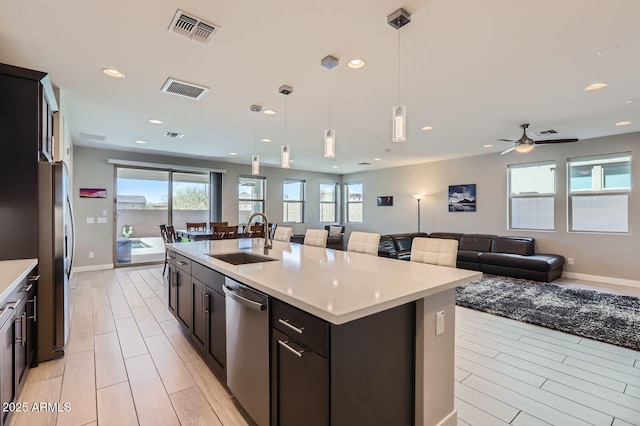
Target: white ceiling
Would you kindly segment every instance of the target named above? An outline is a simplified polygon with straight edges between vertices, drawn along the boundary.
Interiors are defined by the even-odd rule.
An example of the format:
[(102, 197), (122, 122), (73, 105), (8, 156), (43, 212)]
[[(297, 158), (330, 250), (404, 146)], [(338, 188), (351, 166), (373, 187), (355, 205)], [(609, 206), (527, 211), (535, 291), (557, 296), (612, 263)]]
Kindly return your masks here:
[[(0, 62), (46, 71), (54, 84), (62, 88), (74, 145), (208, 158), (248, 164), (255, 148), (264, 164), (279, 165), (279, 150), (285, 139), (285, 96), (277, 92), (282, 84), (293, 86), (294, 92), (287, 97), (286, 140), (292, 149), (293, 168), (343, 174), (366, 169), (383, 168), (502, 151), (511, 145), (496, 138), (519, 139), (519, 123), (531, 122), (530, 132), (557, 129), (557, 138), (590, 138), (640, 130), (640, 24), (640, 2), (636, 0), (485, 0), (340, 0), (202, 1), (178, 2), (174, 0), (99, 1), (45, 0), (16, 1), (0, 0)], [(178, 8), (221, 27), (208, 44), (197, 43), (167, 30)], [(211, 88), (201, 100), (196, 101), (159, 92), (168, 76)], [(408, 108), (408, 142), (401, 144), (391, 143), (391, 107), (399, 101)], [(323, 158), (322, 133), (329, 125), (331, 110), (331, 126), (337, 131), (338, 155), (336, 162)], [(386, 16), (402, 6), (412, 14), (412, 22), (398, 31), (386, 24)], [(340, 59), (340, 65), (331, 71), (321, 67), (320, 60), (329, 53)], [(114, 67), (126, 73), (125, 79), (110, 79), (100, 72), (103, 67)], [(274, 117), (248, 111), (252, 103), (279, 111)], [(368, 65), (359, 71), (347, 68), (346, 63), (357, 56), (365, 59)], [(582, 89), (596, 80), (610, 84), (601, 91), (586, 92)], [(163, 137), (165, 131), (182, 132), (186, 137), (176, 140)], [(614, 123), (625, 120), (634, 122), (627, 127), (616, 127)], [(163, 121), (162, 126), (147, 123), (152, 117)], [(618, 48), (602, 55), (597, 52), (614, 46)], [(138, 139), (149, 141), (145, 146), (134, 143)], [(429, 132), (420, 129), (427, 125), (435, 127)], [(274, 140), (270, 143), (259, 142), (264, 137)]]

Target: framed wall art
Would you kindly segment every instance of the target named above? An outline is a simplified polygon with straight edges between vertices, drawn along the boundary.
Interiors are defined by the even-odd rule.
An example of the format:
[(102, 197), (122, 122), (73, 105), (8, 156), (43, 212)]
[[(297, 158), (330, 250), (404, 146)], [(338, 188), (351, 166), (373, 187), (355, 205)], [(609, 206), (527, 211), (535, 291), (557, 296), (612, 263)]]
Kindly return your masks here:
[(453, 185), (449, 186), (448, 199), (448, 212), (476, 212), (476, 184), (465, 184), (463, 185)]
[(393, 196), (378, 196), (377, 199), (377, 206), (393, 206)]
[(106, 198), (107, 196), (107, 190), (103, 188), (97, 189), (99, 188), (80, 188), (79, 196), (82, 198)]

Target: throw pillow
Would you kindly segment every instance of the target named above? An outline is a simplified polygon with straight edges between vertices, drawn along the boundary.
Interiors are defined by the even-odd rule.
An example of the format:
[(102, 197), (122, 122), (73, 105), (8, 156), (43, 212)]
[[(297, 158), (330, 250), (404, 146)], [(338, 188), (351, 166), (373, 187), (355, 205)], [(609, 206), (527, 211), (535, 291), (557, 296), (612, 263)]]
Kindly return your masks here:
[(342, 227), (340, 226), (330, 226), (329, 229), (329, 235), (327, 235), (331, 238), (339, 238), (341, 235), (342, 231)]

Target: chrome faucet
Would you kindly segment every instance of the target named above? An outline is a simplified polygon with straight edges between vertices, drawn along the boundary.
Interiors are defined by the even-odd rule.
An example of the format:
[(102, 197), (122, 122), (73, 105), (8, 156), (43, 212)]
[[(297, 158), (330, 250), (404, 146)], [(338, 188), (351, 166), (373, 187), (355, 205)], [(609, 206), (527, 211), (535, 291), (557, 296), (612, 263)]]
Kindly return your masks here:
[(255, 216), (260, 216), (263, 218), (264, 222), (264, 248), (265, 250), (273, 248), (272, 247), (272, 243), (269, 237), (268, 226), (268, 221), (267, 216), (260, 212), (256, 212), (251, 215), (248, 220), (248, 226), (251, 226), (252, 221)]

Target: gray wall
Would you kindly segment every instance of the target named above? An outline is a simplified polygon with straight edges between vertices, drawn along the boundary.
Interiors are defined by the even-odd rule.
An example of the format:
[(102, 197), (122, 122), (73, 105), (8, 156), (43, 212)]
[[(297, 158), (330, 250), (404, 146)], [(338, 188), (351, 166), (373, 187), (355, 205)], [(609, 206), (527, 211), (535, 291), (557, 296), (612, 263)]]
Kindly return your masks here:
[[(421, 203), (421, 230), (426, 232), (447, 231), (451, 232), (530, 236), (536, 238), (536, 251), (560, 254), (574, 259), (574, 266), (564, 266), (567, 272), (634, 280), (640, 280), (640, 269), (636, 263), (640, 239), (634, 233), (640, 230), (640, 174), (640, 132), (611, 137), (583, 140), (578, 143), (540, 146), (528, 154), (511, 153), (502, 156), (495, 153), (473, 157), (345, 175), (342, 179), (344, 183), (361, 181), (364, 185), (364, 224), (347, 224), (347, 233), (355, 230), (377, 232), (382, 234), (417, 231), (417, 202), (411, 194), (426, 194)], [(632, 191), (629, 204), (629, 234), (622, 235), (567, 232), (566, 158), (621, 152), (632, 152)], [(511, 231), (507, 229), (507, 165), (541, 161), (556, 160), (557, 194), (555, 200), (555, 232)], [(448, 185), (477, 184), (477, 212), (447, 212)], [(390, 207), (376, 207), (376, 196), (394, 195), (394, 205)]]
[[(73, 152), (74, 174), (73, 179), (74, 211), (76, 222), (76, 248), (75, 267), (83, 267), (114, 264), (113, 251), (114, 231), (113, 224), (115, 167), (106, 161), (112, 159), (226, 170), (223, 179), (223, 219), (234, 225), (238, 223), (238, 179), (240, 175), (250, 175), (250, 166), (230, 163), (116, 151), (75, 146)], [(307, 228), (323, 228), (325, 223), (319, 223), (319, 184), (328, 182), (341, 183), (340, 175), (280, 169), (281, 168), (261, 166), (261, 174), (266, 177), (266, 214), (271, 222), (282, 223), (282, 182), (285, 178), (306, 180), (306, 200), (305, 223), (292, 226), (295, 233), (304, 233)], [(107, 199), (79, 198), (79, 188), (107, 188)], [(107, 224), (87, 224), (87, 217), (107, 217)], [(89, 251), (94, 253), (93, 260), (88, 257)]]

